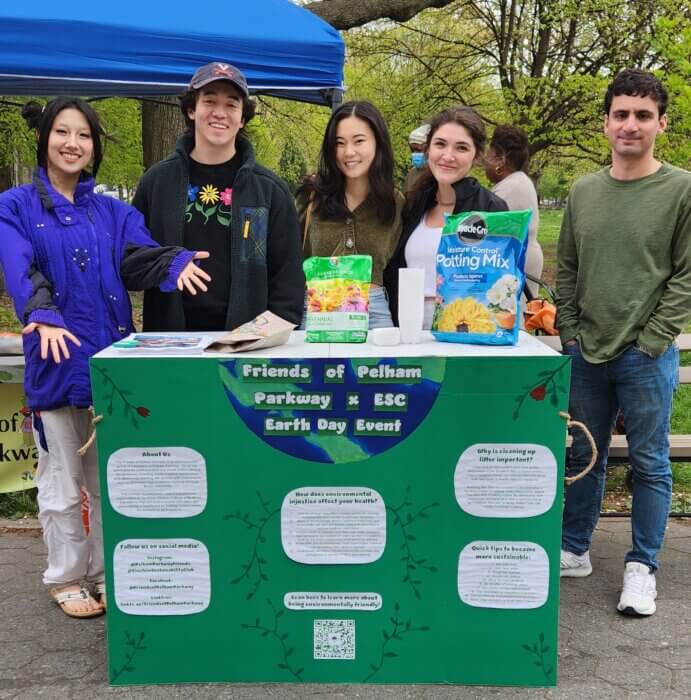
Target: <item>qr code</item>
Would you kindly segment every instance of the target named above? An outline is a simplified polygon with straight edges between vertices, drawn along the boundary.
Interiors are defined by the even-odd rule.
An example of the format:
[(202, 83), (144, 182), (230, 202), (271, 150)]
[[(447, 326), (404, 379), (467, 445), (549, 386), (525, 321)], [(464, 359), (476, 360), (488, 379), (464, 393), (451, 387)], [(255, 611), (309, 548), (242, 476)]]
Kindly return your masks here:
[(355, 620), (331, 619), (321, 620), (317, 619), (314, 622), (314, 659), (355, 659)]

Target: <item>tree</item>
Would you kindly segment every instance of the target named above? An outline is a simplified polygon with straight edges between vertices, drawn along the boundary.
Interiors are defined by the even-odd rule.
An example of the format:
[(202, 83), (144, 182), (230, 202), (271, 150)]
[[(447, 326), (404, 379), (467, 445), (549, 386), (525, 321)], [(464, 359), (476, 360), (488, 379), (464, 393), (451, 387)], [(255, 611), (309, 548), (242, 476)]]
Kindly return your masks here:
[(141, 106), (137, 100), (122, 98), (107, 98), (109, 99), (93, 101), (93, 105), (97, 111), (106, 134), (104, 149), (104, 159), (98, 174), (98, 181), (118, 187), (122, 193), (123, 189), (133, 190), (142, 174)]
[(185, 129), (185, 122), (176, 97), (162, 97), (143, 101), (141, 131), (143, 150), (143, 161), (145, 169), (167, 156), (173, 149), (177, 139)]
[[(403, 21), (430, 7), (441, 7), (449, 4), (453, 0), (360, 0), (356, 2), (349, 0), (321, 0), (317, 2), (297, 2), (306, 9), (319, 16), (337, 29), (346, 30), (382, 18)], [(144, 167), (147, 168), (170, 153), (178, 136), (183, 131), (182, 126), (176, 115), (172, 115), (176, 110), (168, 106), (151, 102), (145, 103), (142, 113), (142, 138), (144, 153)], [(171, 98), (166, 99), (173, 102)]]
[[(349, 59), (383, 67), (389, 77), (381, 83), (377, 103), (385, 103), (400, 94), (404, 109), (419, 115), (423, 103), (435, 112), (441, 100), (446, 106), (456, 101), (476, 107), (490, 124), (505, 121), (520, 125), (528, 132), (536, 175), (554, 158), (605, 163), (609, 151), (601, 135), (602, 94), (611, 77), (623, 67), (635, 66), (658, 72), (672, 93), (673, 127), (660, 144), (665, 156), (681, 164), (688, 162), (689, 124), (689, 28), (691, 24), (691, 6), (668, 0), (634, 0), (624, 5), (612, 0), (459, 0), (439, 10), (430, 10), (399, 26), (375, 25), (365, 29), (350, 43)], [(409, 95), (402, 92), (398, 77), (409, 80)]]
[(402, 22), (410, 19), (422, 11), (429, 8), (439, 8), (448, 5), (453, 0), (360, 0), (356, 2), (349, 0), (322, 0), (318, 2), (298, 3), (318, 16), (339, 30), (346, 30), (362, 26), (372, 21), (385, 18)]
[(28, 130), (20, 112), (20, 105), (25, 102), (26, 98), (11, 98), (0, 99), (0, 192), (27, 180), (34, 163), (36, 142)]
[(532, 154), (548, 150), (572, 149), (589, 158), (600, 161), (608, 153), (600, 137), (601, 123), (601, 96), (605, 85), (619, 69), (635, 66), (654, 71), (666, 61), (664, 47), (654, 41), (660, 24), (686, 14), (686, 22), (691, 18), (691, 10), (668, 0), (632, 0), (624, 4), (611, 0), (530, 0), (520, 3), (509, 0), (461, 0), (457, 10), (478, 23), (489, 37), (489, 42), (477, 47), (478, 59), (487, 63), (496, 72), (509, 116), (530, 134)]
[(277, 169), (294, 194), (307, 172), (307, 164), (301, 152), (293, 138), (288, 138), (285, 143), (279, 160)]

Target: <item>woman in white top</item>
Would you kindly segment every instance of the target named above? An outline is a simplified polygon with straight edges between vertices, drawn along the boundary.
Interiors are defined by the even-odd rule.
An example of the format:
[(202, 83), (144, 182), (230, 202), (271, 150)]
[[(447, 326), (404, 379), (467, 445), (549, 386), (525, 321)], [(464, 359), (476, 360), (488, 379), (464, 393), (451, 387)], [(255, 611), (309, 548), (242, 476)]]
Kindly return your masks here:
[(398, 269), (404, 267), (425, 269), (425, 314), (423, 326), (426, 330), (431, 327), (436, 298), (436, 255), (446, 214), (468, 211), (507, 211), (507, 205), (502, 199), (485, 188), (469, 174), (473, 165), (481, 161), (486, 139), (484, 122), (478, 113), (470, 107), (456, 106), (439, 113), (431, 120), (425, 148), (427, 164), (409, 192), (404, 210), (401, 238), (391, 260), (384, 273), (384, 282), (389, 294), (389, 301), (394, 322), (398, 322)]
[[(501, 125), (496, 127), (485, 157), (485, 171), (489, 180), (495, 184), (492, 191), (503, 199), (511, 210), (531, 209), (532, 213), (529, 226), (529, 238), (526, 256), (525, 272), (537, 279), (541, 277), (543, 266), (543, 252), (537, 240), (539, 221), (538, 198), (533, 182), (525, 172), (529, 162), (529, 145), (527, 137), (523, 130), (513, 125)], [(538, 297), (539, 285), (528, 280), (528, 289), (533, 297)]]

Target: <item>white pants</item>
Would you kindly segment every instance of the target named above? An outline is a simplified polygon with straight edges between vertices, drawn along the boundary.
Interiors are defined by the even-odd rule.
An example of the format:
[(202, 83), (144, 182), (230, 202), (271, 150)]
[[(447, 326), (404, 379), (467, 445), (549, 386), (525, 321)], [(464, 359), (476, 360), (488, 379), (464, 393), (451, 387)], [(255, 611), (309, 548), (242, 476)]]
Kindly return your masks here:
[[(48, 453), (41, 448), (38, 433), (33, 431), (39, 455), (37, 477), (39, 516), (48, 553), (48, 565), (42, 579), (46, 585), (64, 585), (82, 581), (101, 582), (104, 578), (103, 549), (98, 467), (95, 443), (82, 458), (77, 451), (88, 439), (91, 429), (91, 416), (87, 409), (66, 407), (55, 410), (40, 411)], [(87, 489), (90, 506), (90, 534), (86, 536), (81, 513), (81, 486)]]

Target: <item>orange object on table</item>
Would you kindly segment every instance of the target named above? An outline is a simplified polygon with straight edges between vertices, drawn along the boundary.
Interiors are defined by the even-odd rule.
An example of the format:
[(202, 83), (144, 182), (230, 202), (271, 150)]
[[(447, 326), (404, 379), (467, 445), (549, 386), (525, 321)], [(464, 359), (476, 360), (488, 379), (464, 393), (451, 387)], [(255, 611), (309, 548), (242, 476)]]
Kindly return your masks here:
[(556, 313), (556, 309), (555, 305), (542, 299), (536, 299), (527, 303), (524, 315), (525, 319), (525, 326), (526, 330), (539, 331), (549, 335), (559, 335), (555, 327)]

